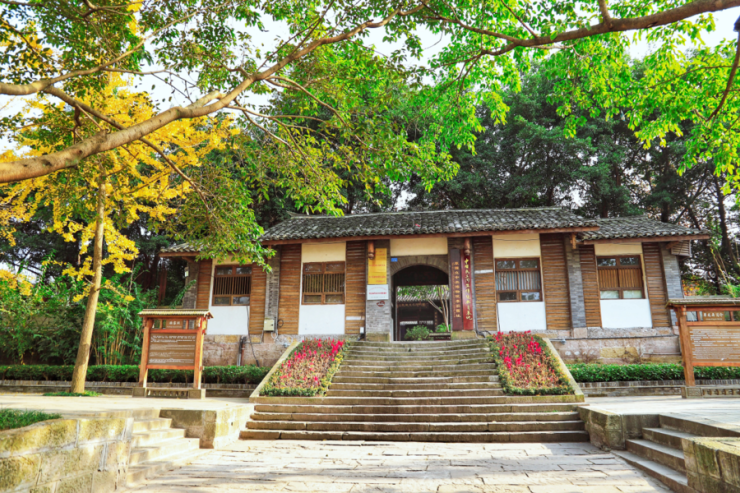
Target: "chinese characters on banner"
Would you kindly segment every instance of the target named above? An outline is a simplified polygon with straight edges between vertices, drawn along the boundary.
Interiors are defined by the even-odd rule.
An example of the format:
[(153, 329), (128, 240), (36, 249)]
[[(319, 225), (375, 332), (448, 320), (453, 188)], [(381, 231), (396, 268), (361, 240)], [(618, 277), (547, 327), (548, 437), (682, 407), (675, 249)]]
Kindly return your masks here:
[(465, 254), (462, 250), (461, 255), (462, 273), (461, 274), (462, 284), (462, 306), (463, 328), (465, 330), (474, 330), (473, 304), (472, 285), (471, 261), (470, 256)]
[(464, 325), (463, 318), (462, 293), (462, 277), (461, 254), (460, 249), (450, 249), (450, 260), (451, 300), (452, 330), (462, 330)]

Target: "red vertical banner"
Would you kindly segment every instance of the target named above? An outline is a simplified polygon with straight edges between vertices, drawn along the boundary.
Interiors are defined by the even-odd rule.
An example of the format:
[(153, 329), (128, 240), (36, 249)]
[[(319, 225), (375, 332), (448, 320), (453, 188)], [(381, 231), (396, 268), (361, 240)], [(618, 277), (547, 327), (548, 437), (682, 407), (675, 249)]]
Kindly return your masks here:
[(461, 266), (462, 270), (461, 274), (462, 288), (462, 306), (463, 330), (474, 330), (473, 302), (472, 287), (472, 272), (470, 255), (466, 255), (463, 249), (461, 252)]
[(462, 277), (461, 254), (460, 249), (450, 249), (450, 285), (451, 295), (450, 299), (451, 303), (452, 326), (452, 330), (458, 331), (464, 329), (462, 299)]

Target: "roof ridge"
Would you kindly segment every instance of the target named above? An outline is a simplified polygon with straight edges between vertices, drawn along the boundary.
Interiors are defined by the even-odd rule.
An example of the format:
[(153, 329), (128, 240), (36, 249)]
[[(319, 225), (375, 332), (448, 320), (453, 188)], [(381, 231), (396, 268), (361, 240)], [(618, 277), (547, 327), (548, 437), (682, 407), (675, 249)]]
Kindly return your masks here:
[(392, 215), (415, 214), (434, 214), (456, 212), (501, 212), (524, 211), (536, 211), (559, 210), (570, 212), (578, 217), (582, 217), (569, 209), (559, 206), (549, 206), (547, 207), (521, 208), (504, 208), (482, 209), (449, 209), (435, 210), (413, 211), (395, 211), (377, 212), (353, 214), (347, 214), (335, 216), (327, 215), (311, 215), (297, 214), (293, 213), (289, 219), (307, 219), (328, 218), (337, 219), (350, 217), (367, 216)]

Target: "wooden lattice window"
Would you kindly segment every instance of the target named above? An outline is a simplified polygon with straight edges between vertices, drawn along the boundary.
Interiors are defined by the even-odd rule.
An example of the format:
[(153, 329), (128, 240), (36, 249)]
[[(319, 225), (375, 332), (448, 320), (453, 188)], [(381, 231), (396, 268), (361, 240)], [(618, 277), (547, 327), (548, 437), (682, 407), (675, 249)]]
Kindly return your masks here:
[(540, 262), (538, 258), (526, 258), (522, 259), (495, 259), (497, 299), (501, 302), (519, 302), (542, 301), (542, 288), (540, 272)]
[(250, 305), (252, 266), (234, 266), (216, 266), (214, 274), (213, 303), (214, 306), (227, 306)]
[(640, 255), (630, 256), (597, 257), (598, 274), (601, 299), (640, 299), (644, 298), (644, 289)]
[(303, 264), (303, 291), (302, 298), (303, 304), (343, 304), (345, 292), (345, 262), (326, 262), (324, 263), (307, 263)]

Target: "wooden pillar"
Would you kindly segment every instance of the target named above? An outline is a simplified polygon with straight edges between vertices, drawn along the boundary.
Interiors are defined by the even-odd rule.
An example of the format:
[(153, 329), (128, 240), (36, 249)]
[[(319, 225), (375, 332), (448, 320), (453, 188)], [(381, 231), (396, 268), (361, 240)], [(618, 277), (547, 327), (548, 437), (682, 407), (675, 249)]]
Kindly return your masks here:
[(686, 386), (691, 387), (695, 386), (693, 359), (689, 330), (686, 318), (686, 307), (682, 306), (677, 314), (679, 327), (679, 335), (684, 366), (684, 371)]
[(138, 386), (141, 387), (146, 388), (147, 375), (148, 373), (147, 367), (150, 337), (149, 337), (151, 328), (153, 325), (154, 319), (150, 318), (145, 318), (144, 323), (143, 342), (140, 365), (140, 372)]
[(196, 349), (194, 369), (194, 376), (193, 389), (201, 389), (201, 377), (203, 366), (203, 341), (205, 329), (205, 317), (199, 317), (197, 322), (196, 343)]

